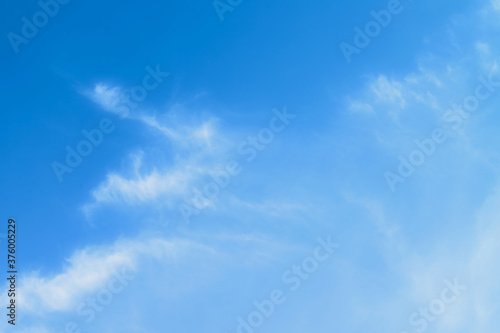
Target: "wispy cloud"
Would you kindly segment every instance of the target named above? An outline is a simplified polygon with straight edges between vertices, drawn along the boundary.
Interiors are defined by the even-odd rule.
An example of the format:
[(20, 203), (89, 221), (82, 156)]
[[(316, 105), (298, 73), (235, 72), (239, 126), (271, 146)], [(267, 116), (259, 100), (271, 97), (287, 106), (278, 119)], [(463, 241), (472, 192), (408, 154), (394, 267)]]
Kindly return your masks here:
[(403, 96), (401, 83), (394, 80), (389, 81), (387, 77), (383, 76), (379, 76), (370, 86), (370, 90), (374, 93), (377, 102), (388, 102), (395, 103), (399, 105), (401, 109), (405, 109), (406, 101)]
[(496, 10), (500, 10), (500, 0), (492, 0), (492, 2), (491, 2), (494, 9)]
[(269, 200), (262, 202), (252, 202), (246, 201), (234, 196), (232, 196), (230, 200), (231, 205), (237, 206), (245, 209), (269, 216), (280, 217), (284, 218), (285, 217), (294, 215), (300, 212), (307, 211), (312, 208), (308, 205), (303, 203), (283, 202), (278, 202), (273, 200)]
[(48, 313), (56, 311), (71, 311), (75, 309), (77, 303), (90, 293), (94, 293), (101, 288), (116, 274), (126, 270), (132, 273), (136, 271), (141, 258), (152, 257), (160, 260), (164, 258), (176, 259), (184, 251), (190, 247), (199, 246), (186, 241), (167, 241), (156, 237), (156, 239), (118, 241), (110, 246), (90, 247), (75, 253), (67, 260), (67, 264), (58, 275), (42, 277), (40, 273), (34, 272), (27, 274), (21, 279), (19, 288), (24, 291), (19, 295), (19, 303), (22, 307), (21, 311), (29, 312), (37, 314)]
[(127, 176), (117, 173), (110, 173), (106, 176), (106, 180), (100, 183), (91, 193), (93, 201), (84, 205), (83, 210), (89, 216), (92, 214), (93, 210), (104, 204), (115, 204), (138, 205), (148, 202), (152, 204), (158, 199), (161, 199), (161, 206), (170, 206), (190, 192), (192, 183), (211, 172), (209, 168), (203, 168), (199, 165), (180, 162), (172, 167), (165, 167), (161, 170), (153, 169), (153, 171), (147, 172), (142, 170), (142, 161), (143, 157), (140, 155), (132, 155), (130, 158), (133, 169), (132, 175)]
[(125, 106), (127, 103), (126, 96), (121, 87), (117, 86), (111, 87), (103, 83), (98, 83), (92, 90), (88, 91), (84, 91), (83, 95), (85, 95), (100, 106), (106, 111), (120, 115), (125, 115), (125, 108), (121, 108), (121, 106)]
[[(152, 135), (158, 134), (166, 137), (169, 141), (159, 145), (165, 147), (160, 150), (156, 149), (152, 152), (143, 150), (139, 154), (135, 153), (127, 160), (131, 162), (132, 172), (118, 171), (108, 173), (105, 180), (98, 185), (91, 193), (92, 201), (83, 206), (83, 210), (89, 218), (95, 209), (104, 204), (119, 204), (134, 205), (146, 203), (152, 204), (156, 199), (162, 199), (161, 206), (169, 207), (192, 191), (195, 182), (215, 172), (231, 144), (220, 132), (217, 119), (212, 117), (195, 123), (181, 120), (177, 113), (167, 112), (160, 116), (150, 111), (146, 111), (139, 107), (132, 113), (127, 114), (126, 118), (137, 121), (145, 125), (145, 130)], [(97, 84), (89, 96), (105, 110), (119, 115), (118, 106), (126, 101), (121, 87), (110, 87), (103, 84)], [(171, 163), (145, 161), (147, 157), (156, 157), (150, 154), (156, 155), (160, 154), (170, 159)]]

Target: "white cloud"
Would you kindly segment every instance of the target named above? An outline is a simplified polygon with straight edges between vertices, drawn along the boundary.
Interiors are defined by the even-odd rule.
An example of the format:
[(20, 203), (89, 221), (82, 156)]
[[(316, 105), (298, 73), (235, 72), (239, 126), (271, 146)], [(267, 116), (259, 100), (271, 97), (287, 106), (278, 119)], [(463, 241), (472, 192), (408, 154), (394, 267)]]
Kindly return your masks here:
[(84, 92), (84, 95), (88, 96), (92, 100), (99, 105), (105, 110), (112, 113), (119, 114), (124, 116), (128, 113), (124, 111), (129, 107), (121, 107), (127, 105), (126, 96), (124, 93), (122, 88), (117, 86), (115, 87), (109, 87), (108, 85), (101, 83), (96, 84), (93, 90)]
[[(186, 121), (180, 121), (178, 115), (172, 112), (158, 116), (145, 111), (138, 107), (131, 113), (126, 113), (126, 118), (141, 122), (152, 135), (159, 134), (163, 135), (170, 140), (157, 144), (153, 150), (143, 150), (140, 155), (132, 158), (133, 164), (132, 176), (116, 171), (108, 173), (105, 179), (91, 193), (92, 201), (83, 206), (83, 210), (89, 218), (95, 209), (104, 204), (113, 204), (120, 203), (130, 205), (152, 202), (156, 199), (162, 199), (161, 206), (171, 207), (179, 200), (191, 194), (195, 183), (205, 176), (216, 171), (218, 164), (224, 161), (228, 149), (231, 145), (220, 133), (217, 120), (212, 118), (193, 124)], [(120, 105), (126, 104), (122, 87), (110, 87), (102, 83), (96, 85), (89, 97), (107, 111), (119, 114)], [(167, 165), (162, 162), (154, 161), (152, 165), (150, 161), (159, 156), (164, 156), (174, 160)], [(145, 163), (147, 168), (141, 168)]]
[(488, 44), (486, 43), (480, 42), (476, 42), (475, 46), (479, 53), (484, 55), (488, 55), (490, 52), (490, 48)]
[(147, 202), (151, 202), (156, 199), (163, 199), (162, 204), (167, 206), (174, 203), (176, 199), (183, 198), (191, 189), (192, 184), (201, 177), (207, 174), (211, 170), (201, 168), (196, 165), (192, 166), (185, 164), (176, 166), (162, 171), (154, 170), (148, 173), (141, 171), (142, 156), (133, 156), (133, 175), (128, 177), (115, 173), (111, 173), (106, 176), (106, 180), (101, 183), (91, 193), (93, 200), (94, 201), (84, 206), (85, 213), (90, 214), (94, 208), (101, 204), (108, 204), (121, 203), (131, 205), (139, 204)]
[(491, 324), (493, 319), (497, 319), (500, 308), (500, 304), (498, 301), (500, 294), (500, 287), (498, 283), (498, 279), (500, 272), (497, 263), (500, 253), (500, 244), (497, 239), (500, 239), (500, 190), (498, 190), (489, 198), (485, 202), (478, 214), (475, 248), (472, 252), (466, 268), (470, 274), (471, 284), (475, 288), (471, 288), (474, 317), (478, 326), (483, 327)]
[[(261, 234), (231, 234), (219, 233), (191, 235), (190, 240), (184, 239), (169, 240), (159, 237), (143, 237), (118, 241), (111, 245), (88, 247), (73, 254), (59, 273), (43, 275), (39, 272), (25, 272), (18, 283), (20, 292), (18, 297), (19, 311), (25, 332), (47, 333), (62, 330), (69, 321), (78, 323), (82, 328), (102, 327), (103, 322), (112, 324), (124, 315), (132, 317), (127, 318), (126, 323), (135, 322), (134, 315), (147, 309), (138, 308), (148, 294), (148, 302), (163, 302), (183, 298), (194, 293), (206, 292), (206, 286), (213, 286), (214, 282), (230, 278), (235, 271), (241, 270), (251, 272), (273, 263), (282, 261), (285, 254), (305, 251), (299, 248)], [(85, 304), (89, 306), (89, 299), (96, 298), (104, 290), (110, 290), (115, 294), (123, 291), (113, 291), (109, 286), (123, 270), (129, 276), (119, 303), (110, 303), (105, 316), (85, 327), (84, 317), (75, 317), (78, 308)], [(129, 304), (128, 299), (132, 305), (125, 314), (122, 307)], [(111, 286), (120, 287), (116, 282)]]
[(163, 258), (176, 259), (187, 250), (203, 246), (185, 241), (168, 241), (158, 238), (152, 239), (119, 241), (111, 246), (91, 247), (75, 253), (67, 260), (68, 264), (61, 273), (51, 277), (41, 277), (39, 273), (35, 272), (26, 275), (21, 279), (19, 287), (22, 291), (19, 295), (19, 303), (22, 311), (38, 314), (60, 311), (72, 311), (85, 296), (96, 292), (105, 286), (112, 277), (125, 269), (129, 272), (135, 272), (138, 268), (139, 262), (146, 257), (151, 257), (161, 261)]
[(500, 10), (500, 0), (492, 0), (492, 5), (495, 10)]
[(394, 78), (389, 78), (385, 75), (379, 75), (375, 78), (371, 79), (365, 88), (355, 97), (350, 96), (346, 97), (346, 108), (353, 113), (372, 114), (379, 116), (389, 116), (394, 123), (398, 124), (402, 115), (414, 112), (415, 106), (436, 110), (441, 107), (438, 97), (441, 93), (443, 89), (443, 82), (437, 78), (438, 75), (427, 69), (420, 67), (418, 71), (402, 76), (398, 79)]
[[(446, 312), (431, 324), (443, 332), (456, 332), (462, 330), (472, 332), (489, 332), (498, 325), (498, 311), (500, 311), (500, 287), (498, 280), (500, 269), (497, 264), (500, 253), (500, 225), (500, 188), (487, 199), (477, 213), (473, 224), (476, 228), (476, 234), (463, 233), (463, 237), (471, 238), (461, 240), (441, 235), (442, 242), (427, 244), (428, 250), (424, 253), (415, 251), (402, 240), (407, 239), (397, 224), (387, 224), (383, 206), (376, 201), (349, 198), (367, 209), (380, 232), (385, 236), (387, 241), (379, 244), (381, 250), (385, 257), (396, 259), (387, 261), (387, 269), (400, 278), (397, 283), (404, 288), (393, 300), (386, 300), (386, 304), (392, 304), (383, 309), (387, 318), (395, 318), (397, 323), (401, 318), (406, 318), (420, 307), (439, 297), (445, 279), (453, 282), (456, 277), (459, 283), (468, 287), (457, 301), (447, 306)], [(405, 297), (400, 297), (403, 292)]]
[(380, 76), (371, 84), (370, 89), (377, 97), (377, 101), (397, 103), (401, 109), (405, 109), (406, 101), (401, 90), (402, 90), (402, 84), (394, 80), (389, 81), (386, 76)]
[[(171, 140), (180, 145), (186, 146), (192, 144), (207, 144), (209, 147), (216, 133), (216, 119), (210, 119), (196, 126), (178, 125), (175, 128), (162, 123), (156, 116), (149, 114), (142, 110), (138, 103), (129, 101), (127, 96), (122, 88), (118, 86), (111, 87), (103, 83), (99, 83), (89, 92), (83, 93), (100, 106), (107, 111), (121, 116), (124, 118), (137, 120), (150, 127), (162, 133)], [(135, 106), (131, 106), (132, 102)]]
[(374, 112), (373, 108), (370, 104), (366, 102), (356, 101), (350, 101), (349, 104), (348, 108), (353, 112), (356, 112), (368, 114), (374, 114)]
[(299, 211), (300, 212), (306, 211), (311, 208), (306, 205), (297, 203), (269, 201), (269, 200), (262, 202), (258, 203), (245, 201), (238, 198), (232, 195), (230, 202), (232, 206), (235, 205), (263, 214), (276, 217), (284, 217), (292, 215), (296, 215)]

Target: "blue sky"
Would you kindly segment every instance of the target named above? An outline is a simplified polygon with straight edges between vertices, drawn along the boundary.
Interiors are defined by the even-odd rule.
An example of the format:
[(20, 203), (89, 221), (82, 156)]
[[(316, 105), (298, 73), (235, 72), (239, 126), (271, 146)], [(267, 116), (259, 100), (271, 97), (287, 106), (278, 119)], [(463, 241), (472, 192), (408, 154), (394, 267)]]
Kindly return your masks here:
[[(0, 332), (60, 333), (65, 332), (280, 332), (494, 332), (500, 323), (498, 313), (499, 205), (500, 201), (498, 139), (500, 88), (499, 1), (401, 1), (390, 22), (372, 37), (367, 47), (356, 47), (356, 26), (363, 30), (374, 18), (370, 11), (390, 13), (391, 1), (284, 2), (222, 1), (232, 9), (219, 16), (212, 2), (61, 1), (48, 7), (52, 12), (30, 37), (28, 24), (43, 17), (44, 2), (6, 3), (1, 22), (2, 101), (2, 212), (5, 220), (15, 216), (18, 226), (19, 285), (17, 328), (0, 321)], [(283, 292), (270, 315), (254, 328), (249, 323), (252, 313), (260, 311), (254, 302), (269, 304), (273, 291)], [(347, 62), (340, 43), (347, 43), (359, 50)], [(301, 284), (295, 291), (287, 278), (293, 275)], [(428, 306), (435, 315), (426, 318), (419, 310)], [(293, 267), (312, 270), (303, 279)], [(2, 286), (2, 303), (7, 304), (7, 283)], [(331, 253), (325, 244), (339, 244)]]

